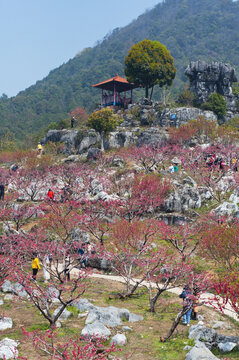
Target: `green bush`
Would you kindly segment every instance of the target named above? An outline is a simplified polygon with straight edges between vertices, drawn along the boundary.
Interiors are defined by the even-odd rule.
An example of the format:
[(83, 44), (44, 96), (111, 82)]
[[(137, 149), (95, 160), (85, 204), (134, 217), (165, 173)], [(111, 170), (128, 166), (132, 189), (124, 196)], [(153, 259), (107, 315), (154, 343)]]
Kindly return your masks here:
[(203, 103), (201, 106), (202, 109), (207, 110), (213, 111), (218, 117), (219, 119), (226, 115), (226, 102), (225, 98), (221, 95), (217, 93), (214, 93), (209, 96), (208, 102)]

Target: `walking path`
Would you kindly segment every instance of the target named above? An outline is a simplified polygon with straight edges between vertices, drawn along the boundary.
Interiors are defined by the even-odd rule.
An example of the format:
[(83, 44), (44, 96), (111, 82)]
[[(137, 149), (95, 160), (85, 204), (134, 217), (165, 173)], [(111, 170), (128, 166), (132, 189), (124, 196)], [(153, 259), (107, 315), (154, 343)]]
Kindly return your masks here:
[[(200, 301), (205, 303), (204, 305), (211, 308), (215, 309), (218, 311), (220, 311), (216, 309), (216, 302), (217, 301), (213, 300), (214, 296), (212, 293), (203, 293), (200, 297)], [(94, 273), (90, 275), (90, 277), (95, 278), (109, 280), (118, 282), (125, 283), (123, 277), (115, 275), (107, 275), (98, 273)], [(226, 304), (224, 312), (224, 314), (232, 318), (237, 321), (239, 321), (239, 318), (237, 314), (229, 304)], [(177, 295), (180, 295), (182, 292), (182, 288), (176, 287), (175, 288), (167, 290), (167, 291)], [(76, 269), (71, 270), (71, 275), (78, 275), (78, 274), (80, 270)], [(149, 287), (149, 283), (145, 281), (140, 284), (141, 288), (143, 286)], [(131, 283), (132, 285), (138, 280), (134, 279), (133, 279)], [(151, 286), (156, 289), (156, 284), (152, 283)]]

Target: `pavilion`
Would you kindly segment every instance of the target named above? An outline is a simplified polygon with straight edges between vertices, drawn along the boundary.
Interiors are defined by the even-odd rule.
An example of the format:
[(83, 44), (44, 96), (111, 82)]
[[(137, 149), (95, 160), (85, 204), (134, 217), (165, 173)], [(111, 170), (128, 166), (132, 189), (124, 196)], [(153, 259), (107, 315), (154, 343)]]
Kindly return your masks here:
[[(101, 104), (103, 107), (110, 106), (118, 106), (122, 107), (127, 108), (130, 103), (131, 105), (133, 98), (133, 88), (135, 88), (134, 84), (130, 83), (124, 78), (121, 77), (117, 74), (116, 76), (105, 81), (91, 86), (93, 87), (102, 89), (101, 90)], [(130, 91), (130, 97), (127, 97), (127, 92)]]

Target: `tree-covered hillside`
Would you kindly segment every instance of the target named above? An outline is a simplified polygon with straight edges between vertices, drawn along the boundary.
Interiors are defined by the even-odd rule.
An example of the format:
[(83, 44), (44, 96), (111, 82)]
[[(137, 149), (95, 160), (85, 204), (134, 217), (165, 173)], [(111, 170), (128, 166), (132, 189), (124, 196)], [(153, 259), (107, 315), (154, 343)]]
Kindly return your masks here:
[[(89, 111), (93, 110), (100, 99), (100, 95), (96, 89), (92, 89), (91, 85), (113, 76), (117, 73), (124, 76), (124, 59), (133, 44), (144, 39), (158, 40), (168, 48), (174, 58), (177, 69), (177, 76), (174, 82), (174, 92), (178, 91), (186, 80), (184, 69), (190, 61), (199, 59), (229, 62), (239, 69), (239, 2), (230, 0), (166, 0), (162, 3), (159, 3), (155, 8), (147, 12), (127, 26), (121, 29), (116, 29), (94, 48), (87, 48), (78, 55), (50, 73), (46, 78), (18, 94), (17, 96), (9, 99), (4, 95), (0, 100), (0, 117), (1, 121), (0, 136), (8, 129), (15, 134), (19, 140), (23, 140), (26, 134), (40, 132), (51, 122), (60, 120), (69, 116), (69, 112), (78, 106), (82, 106)], [(159, 96), (156, 91), (155, 96)]]

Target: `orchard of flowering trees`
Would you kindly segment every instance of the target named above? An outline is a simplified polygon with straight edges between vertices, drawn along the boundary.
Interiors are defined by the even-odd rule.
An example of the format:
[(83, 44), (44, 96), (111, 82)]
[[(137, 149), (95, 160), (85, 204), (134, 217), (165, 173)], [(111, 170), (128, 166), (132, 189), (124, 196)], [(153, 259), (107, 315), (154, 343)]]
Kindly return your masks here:
[[(105, 154), (94, 163), (79, 162), (67, 164), (31, 161), (35, 166), (24, 166), (30, 162), (26, 159), (34, 154), (24, 154), (18, 161), (20, 166), (16, 171), (10, 170), (6, 159), (0, 175), (1, 182), (6, 186), (5, 200), (0, 202), (0, 220), (1, 224), (0, 247), (0, 279), (1, 285), (7, 280), (19, 283), (24, 291), (20, 296), (21, 300), (32, 304), (36, 310), (41, 313), (49, 327), (48, 332), (23, 332), (38, 350), (45, 352), (52, 359), (107, 359), (108, 353), (114, 353), (116, 358), (115, 348), (103, 344), (98, 340), (94, 342), (82, 342), (78, 339), (72, 338), (65, 343), (59, 343), (55, 329), (58, 320), (67, 307), (72, 306), (75, 301), (87, 295), (90, 284), (90, 275), (95, 272), (94, 265), (104, 258), (109, 265), (107, 270), (121, 276), (125, 287), (116, 294), (122, 301), (132, 298), (140, 293), (139, 289), (143, 287), (147, 293), (148, 302), (147, 309), (156, 314), (165, 291), (188, 284), (201, 290), (211, 289), (214, 295), (214, 305), (222, 311), (228, 302), (238, 315), (239, 224), (236, 217), (217, 215), (213, 210), (232, 194), (238, 195), (239, 179), (235, 161), (239, 154), (238, 145), (224, 145), (220, 143), (205, 147), (198, 146), (193, 148), (186, 147), (173, 141), (155, 146), (144, 145), (140, 148), (132, 147)], [(197, 210), (183, 214), (184, 221), (171, 225), (166, 222), (167, 214), (164, 207), (165, 200), (172, 194), (187, 177), (191, 178), (196, 188), (207, 193), (208, 197), (204, 199), (204, 211)], [(31, 262), (36, 253), (42, 269), (38, 275), (36, 282), (32, 277)], [(171, 174), (167, 170), (173, 157), (179, 158), (181, 164), (178, 172)], [(86, 249), (85, 244), (90, 242), (92, 250), (87, 253), (87, 266), (82, 266), (82, 255), (78, 249)], [(181, 311), (164, 339), (171, 337), (183, 314)], [(125, 164), (123, 169), (114, 168), (112, 159), (119, 156)], [(55, 195), (54, 200), (47, 198), (48, 189), (52, 189)], [(132, 163), (137, 166), (137, 171), (132, 167)], [(54, 298), (59, 306), (56, 310)], [(198, 265), (204, 261), (204, 266)]]

